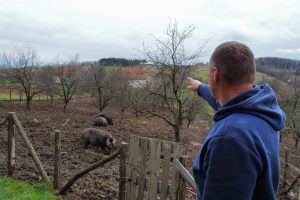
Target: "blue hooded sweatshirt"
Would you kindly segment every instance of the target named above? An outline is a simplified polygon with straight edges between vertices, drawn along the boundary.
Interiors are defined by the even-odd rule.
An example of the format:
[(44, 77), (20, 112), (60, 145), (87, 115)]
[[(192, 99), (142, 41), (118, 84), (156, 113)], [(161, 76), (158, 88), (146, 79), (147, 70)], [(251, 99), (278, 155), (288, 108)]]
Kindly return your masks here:
[(198, 200), (249, 200), (253, 199), (258, 200), (275, 200), (280, 178), (279, 137), (279, 131), (284, 127), (286, 118), (284, 113), (280, 108), (273, 90), (266, 84), (262, 86), (254, 85), (253, 89), (234, 98), (221, 107), (214, 97), (212, 96), (208, 85), (202, 83), (197, 90), (198, 94), (206, 100), (216, 111), (214, 118), (215, 122), (199, 152), (193, 164), (193, 172), (198, 191)]

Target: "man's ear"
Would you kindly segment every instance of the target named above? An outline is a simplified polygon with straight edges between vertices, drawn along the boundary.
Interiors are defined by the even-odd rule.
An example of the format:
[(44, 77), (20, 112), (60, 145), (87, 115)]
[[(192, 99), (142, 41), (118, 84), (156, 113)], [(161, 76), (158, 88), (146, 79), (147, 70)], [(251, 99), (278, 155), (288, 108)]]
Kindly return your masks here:
[(218, 68), (214, 67), (212, 67), (211, 70), (212, 77), (212, 81), (217, 82), (219, 82), (219, 78), (220, 72)]
[(214, 82), (219, 82), (220, 80), (220, 70), (219, 69), (215, 67), (213, 71), (213, 78)]

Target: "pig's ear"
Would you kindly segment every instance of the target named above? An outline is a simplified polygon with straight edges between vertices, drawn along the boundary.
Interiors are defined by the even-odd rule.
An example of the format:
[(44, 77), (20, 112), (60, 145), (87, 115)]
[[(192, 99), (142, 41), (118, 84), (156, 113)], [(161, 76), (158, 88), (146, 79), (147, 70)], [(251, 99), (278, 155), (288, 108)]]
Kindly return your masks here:
[(105, 144), (106, 142), (106, 146), (110, 146), (111, 142), (110, 143), (110, 139), (106, 139)]

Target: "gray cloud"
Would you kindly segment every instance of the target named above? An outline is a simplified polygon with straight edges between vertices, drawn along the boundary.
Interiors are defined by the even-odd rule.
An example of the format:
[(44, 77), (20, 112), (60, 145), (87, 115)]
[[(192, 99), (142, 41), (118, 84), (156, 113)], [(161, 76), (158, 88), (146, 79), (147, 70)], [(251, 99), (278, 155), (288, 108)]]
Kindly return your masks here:
[(91, 60), (109, 56), (124, 57), (131, 57), (138, 53), (132, 49), (140, 49), (144, 41), (147, 45), (153, 41), (149, 33), (161, 38), (169, 22), (169, 18), (176, 19), (181, 27), (195, 23), (197, 28), (187, 47), (196, 49), (203, 41), (208, 40), (207, 55), (203, 60), (208, 60), (209, 54), (219, 43), (229, 40), (235, 40), (244, 42), (252, 48), (256, 56), (276, 56), (300, 59), (299, 49), (300, 45), (300, 2), (296, 0), (282, 0), (248, 1), (244, 0), (238, 1), (230, 0), (226, 1), (218, 0), (214, 1), (204, 0), (188, 0), (184, 2), (177, 0), (170, 1), (164, 0), (153, 0), (149, 1), (131, 0), (122, 1), (118, 0), (107, 1), (89, 0), (46, 0), (42, 1), (32, 0), (2, 0), (0, 11), (0, 44), (3, 51), (10, 51), (15, 45), (30, 44), (36, 48), (42, 57), (49, 60), (59, 54), (67, 56), (79, 52), (82, 60)]

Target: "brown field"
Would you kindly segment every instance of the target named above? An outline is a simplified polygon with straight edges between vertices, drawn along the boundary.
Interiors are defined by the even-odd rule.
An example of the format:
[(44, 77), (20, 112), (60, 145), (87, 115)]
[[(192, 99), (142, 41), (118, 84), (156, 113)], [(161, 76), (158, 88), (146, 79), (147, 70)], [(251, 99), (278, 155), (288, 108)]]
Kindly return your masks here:
[[(92, 122), (97, 111), (88, 100), (77, 100), (70, 105), (69, 113), (62, 113), (63, 107), (59, 101), (52, 104), (48, 102), (33, 102), (32, 111), (25, 111), (25, 103), (13, 102), (15, 103), (4, 102), (0, 102), (1, 118), (9, 112), (15, 112), (20, 120), (28, 136), (40, 158), (51, 180), (53, 175), (53, 151), (54, 139), (53, 134), (55, 129), (59, 129), (62, 135), (61, 180), (62, 184), (66, 182), (69, 178), (77, 172), (106, 156), (96, 148), (83, 149), (79, 142), (79, 132), (83, 129), (92, 126)], [(119, 170), (119, 158), (103, 167), (91, 172), (75, 183), (64, 199), (117, 199)], [(130, 135), (137, 135), (175, 141), (174, 140), (173, 132), (168, 125), (158, 119), (154, 118), (136, 117), (129, 112), (125, 113), (123, 122), (121, 119), (121, 114), (119, 110), (110, 106), (106, 111), (112, 114), (115, 124), (104, 129), (112, 133), (117, 140), (119, 145), (122, 141), (129, 142)], [(39, 182), (40, 178), (32, 160), (29, 156), (20, 137), (17, 137), (16, 144), (16, 153), (17, 157), (15, 178), (29, 182)], [(196, 120), (189, 128), (184, 127), (181, 135), (183, 143), (188, 144), (188, 169), (191, 169), (192, 162), (200, 146), (195, 146), (192, 142), (202, 143), (208, 130), (208, 125), (207, 121)], [(0, 170), (0, 176), (6, 175), (7, 152), (7, 130), (2, 126), (0, 138), (0, 153), (1, 157)], [(64, 128), (62, 124), (69, 118), (70, 119)]]
[[(9, 112), (15, 112), (20, 120), (43, 164), (52, 181), (53, 171), (53, 149), (54, 141), (53, 134), (55, 129), (59, 129), (62, 135), (61, 176), (61, 185), (65, 183), (70, 177), (80, 170), (101, 159), (105, 156), (102, 152), (95, 148), (83, 149), (79, 143), (79, 132), (83, 129), (92, 126), (92, 122), (97, 110), (88, 99), (81, 99), (72, 102), (67, 113), (62, 113), (63, 107), (62, 102), (55, 102), (52, 104), (46, 101), (42, 102), (34, 101), (30, 112), (25, 110), (25, 103), (13, 102), (0, 102), (0, 116), (1, 118)], [(91, 200), (102, 199), (117, 199), (118, 194), (119, 162), (118, 158), (103, 167), (93, 171), (77, 181), (72, 187), (64, 199), (68, 200), (87, 199)], [(129, 142), (130, 135), (137, 135), (174, 141), (173, 130), (162, 121), (156, 118), (146, 118), (142, 116), (136, 117), (129, 112), (125, 112), (124, 118), (121, 122), (121, 112), (116, 107), (109, 107), (106, 111), (112, 114), (115, 124), (104, 129), (112, 133), (117, 140), (119, 145), (122, 141)], [(192, 162), (199, 148), (199, 144), (203, 142), (208, 131), (208, 121), (198, 117), (191, 125), (188, 129), (185, 125), (181, 133), (182, 142), (188, 146), (188, 152), (187, 169), (191, 171)], [(37, 182), (41, 180), (36, 169), (23, 144), (20, 137), (17, 135), (16, 146), (16, 171), (14, 178), (30, 182)], [(7, 150), (7, 130), (3, 126), (0, 130), (0, 153), (1, 159), (0, 166), (0, 176), (6, 176)], [(292, 140), (288, 136), (283, 138), (282, 148), (287, 145), (292, 146)], [(300, 158), (295, 157), (289, 161), (298, 166)], [(300, 148), (296, 149), (291, 148), (292, 153), (296, 155), (300, 155)], [(64, 127), (62, 125), (69, 117), (70, 119)]]

